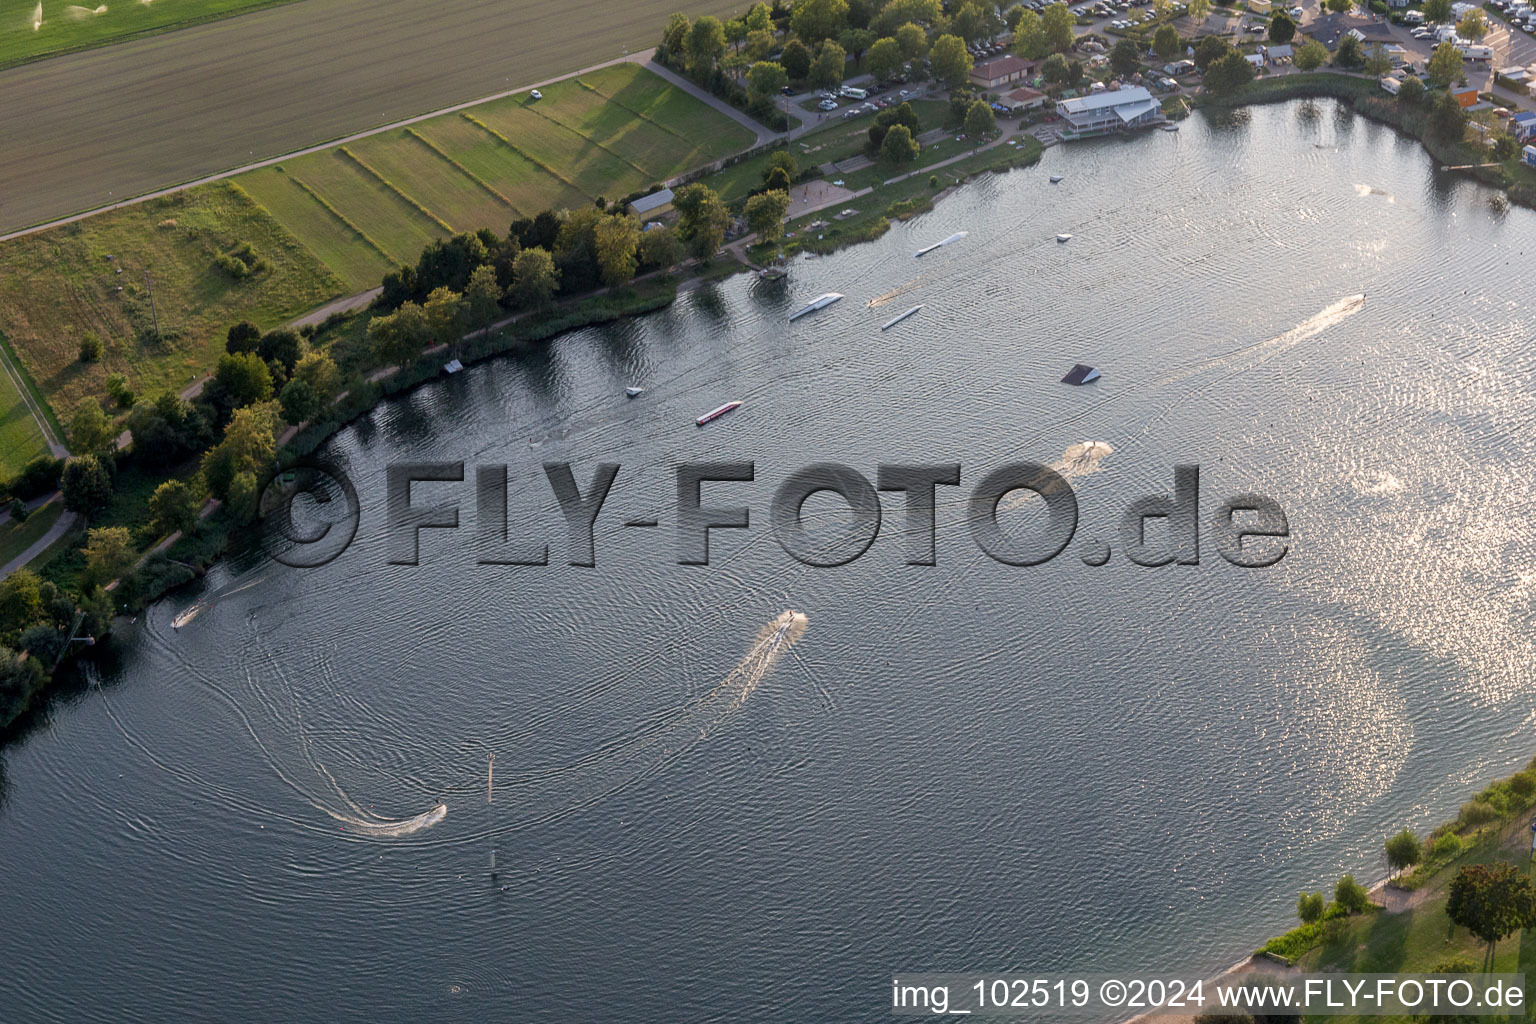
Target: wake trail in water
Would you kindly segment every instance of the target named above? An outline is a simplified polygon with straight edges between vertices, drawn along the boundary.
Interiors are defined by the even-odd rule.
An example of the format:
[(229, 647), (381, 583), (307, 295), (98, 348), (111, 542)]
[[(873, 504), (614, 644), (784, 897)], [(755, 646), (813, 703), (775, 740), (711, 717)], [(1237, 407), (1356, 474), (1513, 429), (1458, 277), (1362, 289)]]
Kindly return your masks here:
[(173, 618), (172, 627), (177, 630), (191, 622), (222, 600), (255, 586), (265, 581), (268, 574), (263, 574), (255, 579), (236, 585), (224, 588), (198, 600)]
[(707, 739), (746, 704), (772, 670), (803, 636), (809, 624), (806, 614), (788, 609), (769, 622), (757, 634), (745, 655), (714, 687), (679, 709), (667, 720), (634, 741), (558, 769), (530, 772), (513, 777), (508, 787), (520, 814), (516, 829), (544, 823), (585, 808), (654, 775)]

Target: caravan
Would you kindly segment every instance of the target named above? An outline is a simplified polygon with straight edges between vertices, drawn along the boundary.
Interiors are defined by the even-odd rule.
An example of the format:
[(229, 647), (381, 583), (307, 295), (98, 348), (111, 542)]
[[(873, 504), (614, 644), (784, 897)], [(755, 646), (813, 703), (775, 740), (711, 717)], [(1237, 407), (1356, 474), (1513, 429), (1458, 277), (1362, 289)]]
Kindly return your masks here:
[(1464, 60), (1492, 61), (1493, 51), (1490, 46), (1462, 42), (1457, 44), (1456, 48), (1461, 53)]

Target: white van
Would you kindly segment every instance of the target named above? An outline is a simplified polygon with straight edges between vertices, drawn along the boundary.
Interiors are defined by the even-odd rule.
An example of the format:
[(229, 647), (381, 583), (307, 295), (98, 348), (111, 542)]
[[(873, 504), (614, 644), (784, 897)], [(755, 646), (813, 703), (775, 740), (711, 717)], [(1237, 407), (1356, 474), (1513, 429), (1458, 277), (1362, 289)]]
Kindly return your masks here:
[(851, 86), (843, 86), (839, 91), (843, 97), (861, 101), (867, 98), (869, 92), (864, 89)]

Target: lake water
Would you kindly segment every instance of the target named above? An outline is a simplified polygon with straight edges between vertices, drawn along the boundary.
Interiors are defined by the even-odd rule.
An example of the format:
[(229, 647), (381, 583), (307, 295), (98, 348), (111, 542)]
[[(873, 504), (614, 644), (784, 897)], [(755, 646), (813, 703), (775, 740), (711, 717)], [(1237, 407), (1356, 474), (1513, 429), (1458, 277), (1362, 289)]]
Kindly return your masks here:
[[(355, 544), (328, 567), (305, 572), (238, 557), (121, 630), (90, 687), (5, 753), (0, 833), (0, 1002), (8, 1023), (177, 1020), (402, 1021), (533, 1019), (744, 1021), (884, 1019), (893, 971), (1208, 972), (1225, 966), (1290, 922), (1297, 889), (1329, 886), (1344, 870), (1379, 878), (1382, 836), (1444, 819), (1471, 790), (1536, 753), (1533, 635), (1533, 419), (1536, 214), (1503, 207), (1491, 190), (1437, 173), (1418, 146), (1324, 101), (1267, 107), (1162, 133), (1053, 149), (1039, 165), (967, 187), (873, 244), (795, 266), (783, 285), (736, 277), (648, 318), (563, 336), (542, 356), (482, 364), (385, 405), (326, 446), (356, 483), (364, 514)], [(937, 566), (904, 565), (900, 495), (886, 494), (886, 528), (863, 558), (835, 569), (796, 563), (768, 529), (772, 492), (795, 469), (831, 459), (874, 478), (879, 463), (960, 462), (963, 487), (939, 489)], [(1293, 531), (1288, 557), (1268, 570), (1231, 567), (1206, 539), (1199, 566), (1084, 565), (1082, 540), (1117, 541), (1117, 511), (1141, 495), (1170, 492), (1178, 463), (1199, 463), (1205, 520), (1225, 496), (1253, 490), (1280, 501)], [(964, 495), (987, 471), (1023, 458), (1053, 463), (1085, 440), (1114, 450), (1071, 476), (1083, 513), (1077, 541), (1049, 565), (1012, 568), (981, 555), (966, 529)], [(551, 543), (549, 567), (476, 565), (473, 483), (418, 485), (418, 501), (456, 500), (463, 528), (423, 532), (421, 566), (390, 565), (384, 526), (384, 465), (408, 458), (509, 466), (511, 531)], [(751, 528), (712, 535), (712, 566), (677, 565), (674, 466), (755, 460), (755, 482), (706, 485), (706, 504), (750, 506)], [(572, 567), (540, 463), (569, 459), (583, 488), (600, 461), (623, 465), (597, 526), (597, 567)], [(737, 671), (757, 636), (787, 608), (809, 617), (802, 636)], [(787, 312), (829, 289), (848, 296), (787, 328)], [(1057, 382), (1079, 360), (1102, 367), (1102, 381), (1077, 389)], [(700, 430), (692, 418), (732, 398), (745, 407)], [(961, 229), (969, 237), (918, 261), (912, 252)], [(885, 334), (877, 326), (918, 301), (927, 308)], [(200, 595), (205, 609), (177, 632), (170, 621)], [(1027, 503), (1004, 514), (1020, 530), (1039, 512)], [(445, 801), (442, 821), (409, 821)]]

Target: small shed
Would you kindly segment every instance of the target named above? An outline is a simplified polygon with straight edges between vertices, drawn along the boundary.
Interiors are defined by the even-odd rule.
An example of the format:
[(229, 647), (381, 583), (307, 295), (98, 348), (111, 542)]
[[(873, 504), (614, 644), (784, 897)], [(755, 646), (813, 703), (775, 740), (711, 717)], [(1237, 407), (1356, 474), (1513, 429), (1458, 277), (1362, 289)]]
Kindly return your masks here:
[(658, 218), (670, 211), (674, 196), (673, 191), (667, 187), (632, 201), (629, 210), (642, 220)]
[(1527, 165), (1532, 167), (1536, 167), (1536, 146), (1528, 145), (1523, 148), (1522, 159)]

